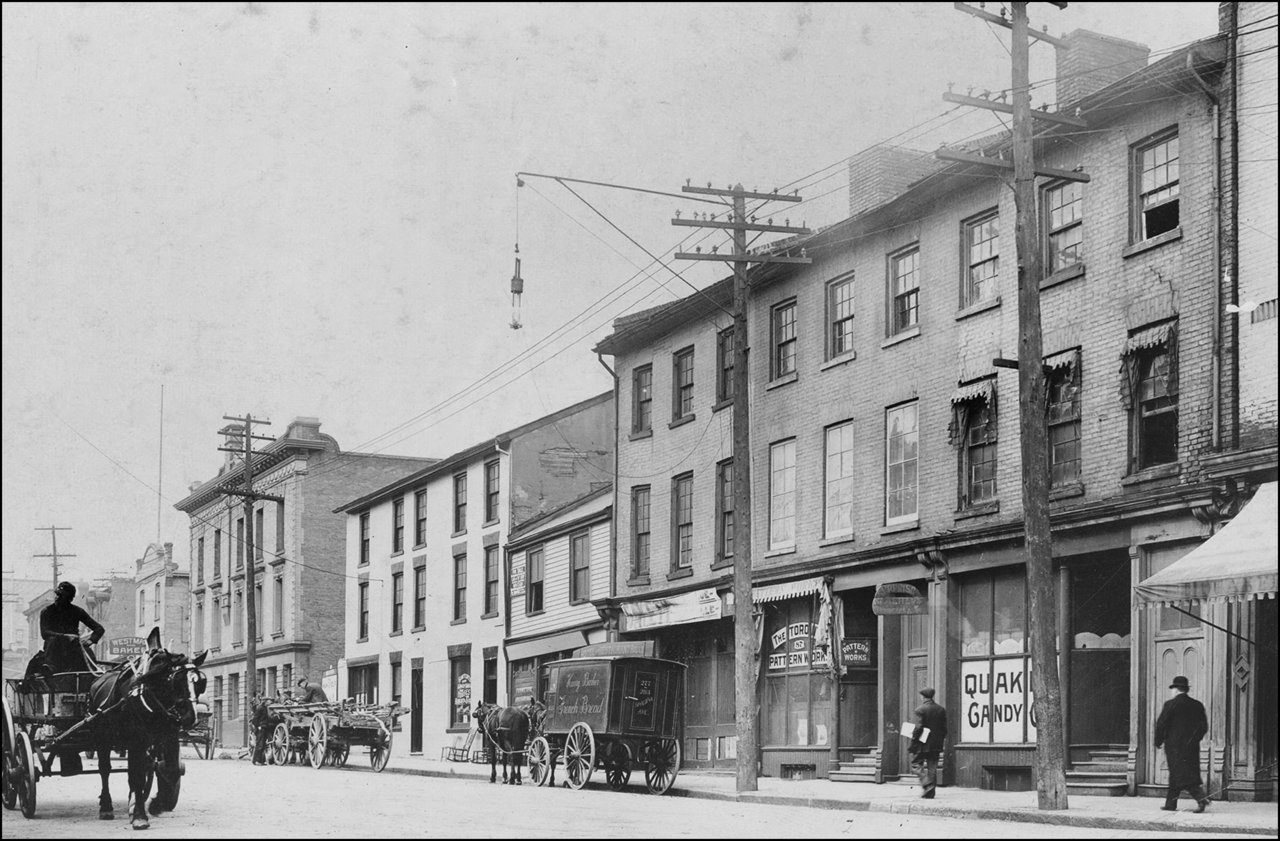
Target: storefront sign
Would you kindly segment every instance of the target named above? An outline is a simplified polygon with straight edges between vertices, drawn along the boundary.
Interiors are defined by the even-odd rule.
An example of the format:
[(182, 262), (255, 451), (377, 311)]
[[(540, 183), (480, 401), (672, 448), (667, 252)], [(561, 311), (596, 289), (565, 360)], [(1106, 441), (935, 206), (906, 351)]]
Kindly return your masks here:
[(1031, 709), (1033, 697), (1030, 686), (1030, 658), (1018, 657), (1013, 658), (962, 662), (961, 687), (963, 700), (961, 738), (963, 742), (986, 743), (1033, 743), (1035, 739), (1035, 724)]
[(625, 602), (621, 605), (624, 618), (624, 632), (633, 632), (648, 628), (668, 626), (717, 619), (721, 618), (721, 601), (714, 587), (663, 598), (632, 602)]
[(113, 639), (108, 642), (108, 655), (114, 657), (142, 655), (148, 651), (148, 645), (146, 639), (142, 637), (122, 637)]
[(513, 663), (511, 675), (511, 693), (512, 703), (518, 707), (527, 704), (535, 698), (537, 672), (536, 663), (532, 658), (517, 663)]
[(510, 564), (509, 585), (510, 592), (512, 596), (523, 595), (525, 591), (526, 569), (525, 562), (516, 563)]
[(555, 697), (552, 702), (556, 716), (561, 720), (582, 720), (596, 730), (603, 729), (609, 665), (598, 663), (574, 663), (570, 661), (559, 661), (552, 667), (555, 678)]
[(846, 638), (842, 640), (842, 661), (845, 666), (856, 667), (867, 667), (873, 665), (872, 651), (876, 638), (866, 637)]
[[(812, 634), (812, 624), (808, 622), (797, 622), (782, 627), (772, 634), (770, 641), (774, 650), (769, 657), (769, 669), (808, 668), (811, 664)], [(820, 662), (814, 660), (813, 665), (820, 665), (826, 662), (825, 655)]]
[(872, 609), (875, 615), (923, 615), (928, 613), (928, 598), (924, 596), (912, 585), (904, 583), (878, 584), (873, 600)]

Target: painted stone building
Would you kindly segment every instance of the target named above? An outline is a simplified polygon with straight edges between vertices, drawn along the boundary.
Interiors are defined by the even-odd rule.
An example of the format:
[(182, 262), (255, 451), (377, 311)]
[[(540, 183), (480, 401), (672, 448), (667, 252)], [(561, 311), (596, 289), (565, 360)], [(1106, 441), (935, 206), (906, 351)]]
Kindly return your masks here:
[[(162, 544), (149, 544), (142, 557), (136, 560), (135, 595), (136, 611), (133, 636), (145, 640), (152, 628), (159, 628), (163, 646), (172, 651), (191, 652), (190, 589), (190, 575), (187, 570), (179, 569), (173, 558), (173, 545), (167, 542)], [(110, 654), (110, 642), (106, 646)]]

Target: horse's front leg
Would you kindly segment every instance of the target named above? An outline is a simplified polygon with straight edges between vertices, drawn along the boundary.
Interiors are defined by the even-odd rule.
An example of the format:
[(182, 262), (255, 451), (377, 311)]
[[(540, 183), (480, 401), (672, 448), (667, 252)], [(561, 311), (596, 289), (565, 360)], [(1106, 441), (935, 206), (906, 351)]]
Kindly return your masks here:
[(496, 778), (498, 758), (495, 748), (491, 747), (489, 749), (489, 756), (491, 764), (491, 776), (490, 783), (492, 784), (496, 783)]
[(111, 749), (109, 745), (101, 742), (96, 751), (102, 785), (99, 802), (100, 811), (99, 816), (101, 820), (114, 820), (114, 809), (109, 790), (109, 778), (111, 771)]
[(128, 750), (128, 774), (130, 791), (133, 800), (130, 817), (131, 827), (135, 830), (149, 829), (149, 818), (146, 805), (150, 792), (153, 761), (149, 751), (142, 745), (135, 745)]

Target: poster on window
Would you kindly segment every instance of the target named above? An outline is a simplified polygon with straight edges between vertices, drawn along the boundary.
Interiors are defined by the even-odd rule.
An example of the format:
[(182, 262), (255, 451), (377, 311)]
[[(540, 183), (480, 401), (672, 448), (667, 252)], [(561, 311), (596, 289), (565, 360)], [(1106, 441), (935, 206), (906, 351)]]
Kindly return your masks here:
[(460, 722), (470, 722), (471, 683), (469, 674), (465, 673), (458, 677), (454, 701), (455, 707), (454, 720)]
[(964, 661), (961, 668), (962, 713), (961, 740), (968, 743), (1012, 743), (1035, 742), (1035, 729), (1030, 724), (1029, 702), (1031, 695), (1029, 688), (1030, 670), (1028, 657), (996, 660)]
[(781, 627), (770, 636), (771, 652), (768, 666), (770, 670), (793, 669), (806, 669), (810, 667), (810, 654), (812, 646), (812, 622), (797, 622)]
[(512, 596), (523, 595), (525, 591), (526, 572), (525, 563), (515, 563), (510, 565), (509, 578), (509, 589)]

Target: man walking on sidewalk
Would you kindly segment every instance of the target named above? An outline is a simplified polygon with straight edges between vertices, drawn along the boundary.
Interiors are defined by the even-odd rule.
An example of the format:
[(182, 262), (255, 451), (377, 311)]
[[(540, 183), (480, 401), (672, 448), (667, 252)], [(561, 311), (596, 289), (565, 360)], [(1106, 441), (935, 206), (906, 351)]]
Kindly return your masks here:
[(1165, 703), (1156, 723), (1154, 744), (1157, 749), (1164, 747), (1168, 770), (1168, 784), (1165, 804), (1160, 808), (1167, 811), (1176, 811), (1178, 795), (1185, 788), (1197, 802), (1196, 813), (1204, 812), (1209, 803), (1200, 774), (1200, 742), (1207, 732), (1207, 718), (1203, 704), (1189, 696), (1189, 682), (1187, 676), (1175, 676), (1169, 688), (1175, 690), (1173, 697)]
[(934, 701), (935, 692), (934, 688), (923, 688), (919, 691), (924, 700), (914, 711), (915, 725), (908, 750), (913, 768), (917, 774), (923, 792), (921, 796), (926, 799), (934, 799), (936, 791), (938, 762), (947, 732), (946, 709)]

